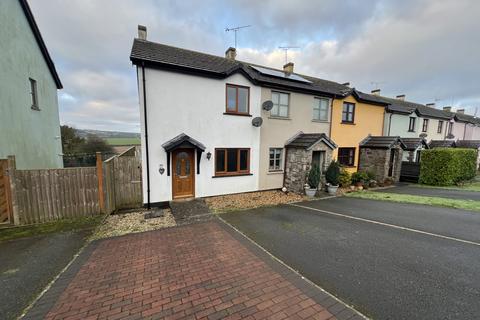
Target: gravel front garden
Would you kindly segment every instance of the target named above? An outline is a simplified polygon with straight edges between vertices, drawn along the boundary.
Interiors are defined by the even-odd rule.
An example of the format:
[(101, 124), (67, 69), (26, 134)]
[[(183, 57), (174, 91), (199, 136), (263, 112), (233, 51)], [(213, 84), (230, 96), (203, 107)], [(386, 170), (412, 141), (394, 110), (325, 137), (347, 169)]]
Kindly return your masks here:
[(265, 206), (271, 206), (307, 200), (306, 196), (290, 192), (286, 193), (279, 190), (272, 190), (268, 191), (262, 191), (229, 195), (209, 197), (204, 199), (212, 212), (216, 213), (239, 210), (246, 209), (250, 209)]
[(91, 240), (119, 236), (127, 234), (155, 230), (175, 226), (176, 224), (175, 220), (169, 209), (158, 209), (162, 211), (163, 216), (156, 218), (145, 219), (145, 215), (148, 211), (145, 209), (140, 209), (134, 212), (122, 213), (108, 216), (102, 225), (97, 228), (96, 232), (92, 235)]

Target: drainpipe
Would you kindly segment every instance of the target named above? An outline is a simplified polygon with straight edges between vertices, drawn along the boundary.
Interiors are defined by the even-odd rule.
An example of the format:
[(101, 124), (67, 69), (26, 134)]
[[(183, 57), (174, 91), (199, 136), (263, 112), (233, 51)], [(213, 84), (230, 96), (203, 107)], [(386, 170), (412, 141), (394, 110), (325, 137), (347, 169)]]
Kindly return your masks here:
[(149, 210), (151, 209), (150, 192), (150, 181), (149, 158), (149, 153), (148, 134), (148, 130), (147, 107), (146, 90), (145, 69), (145, 65), (143, 61), (142, 62), (142, 77), (143, 99), (144, 114), (145, 142), (146, 164), (146, 169), (147, 177), (146, 175), (147, 183), (147, 209)]
[(388, 132), (388, 136), (390, 136), (391, 126), (392, 119), (393, 113), (390, 113), (389, 120)]
[(463, 140), (465, 140), (466, 134), (467, 123), (465, 123), (464, 128)]

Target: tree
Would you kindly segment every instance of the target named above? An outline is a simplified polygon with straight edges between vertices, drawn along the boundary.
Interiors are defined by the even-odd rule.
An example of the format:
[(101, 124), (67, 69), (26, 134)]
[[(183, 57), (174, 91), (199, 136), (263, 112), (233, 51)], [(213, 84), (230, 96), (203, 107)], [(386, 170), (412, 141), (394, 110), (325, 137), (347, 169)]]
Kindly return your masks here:
[(111, 153), (113, 152), (113, 148), (106, 142), (106, 140), (95, 135), (88, 135), (86, 140), (84, 144), (82, 145), (81, 149), (83, 153), (87, 153), (87, 154), (99, 152), (106, 153)]
[(85, 139), (77, 135), (75, 129), (66, 125), (62, 125), (64, 126), (61, 126), (61, 137), (63, 152), (65, 154), (74, 154), (80, 152), (82, 148), (85, 143)]

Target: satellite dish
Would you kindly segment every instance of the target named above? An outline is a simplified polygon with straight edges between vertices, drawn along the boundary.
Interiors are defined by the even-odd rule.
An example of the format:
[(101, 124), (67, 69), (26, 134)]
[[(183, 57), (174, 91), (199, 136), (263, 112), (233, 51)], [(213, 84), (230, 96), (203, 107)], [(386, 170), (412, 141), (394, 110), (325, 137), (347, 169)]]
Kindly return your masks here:
[(454, 135), (450, 133), (450, 134), (447, 135), (447, 139), (453, 139), (456, 137)]
[(427, 136), (427, 134), (426, 133), (422, 133), (418, 136), (421, 138), (426, 138)]
[(273, 107), (273, 102), (270, 100), (268, 100), (262, 103), (262, 108), (267, 111), (270, 111)]
[(263, 121), (264, 120), (260, 117), (256, 117), (252, 119), (252, 125), (255, 127), (260, 127), (262, 125)]

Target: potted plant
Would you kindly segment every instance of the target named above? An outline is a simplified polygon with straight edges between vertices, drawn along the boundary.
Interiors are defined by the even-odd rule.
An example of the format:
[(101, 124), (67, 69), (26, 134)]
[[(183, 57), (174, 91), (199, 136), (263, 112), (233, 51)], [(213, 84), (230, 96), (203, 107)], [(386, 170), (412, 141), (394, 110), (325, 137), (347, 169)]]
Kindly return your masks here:
[(305, 191), (307, 196), (310, 197), (314, 197), (317, 191), (318, 186), (320, 181), (320, 170), (317, 164), (313, 164), (309, 172), (308, 171), (307, 181), (308, 189), (306, 186)]
[(334, 195), (337, 193), (337, 190), (339, 186), (340, 169), (340, 165), (337, 161), (333, 160), (330, 164), (326, 172), (326, 177), (328, 193)]

